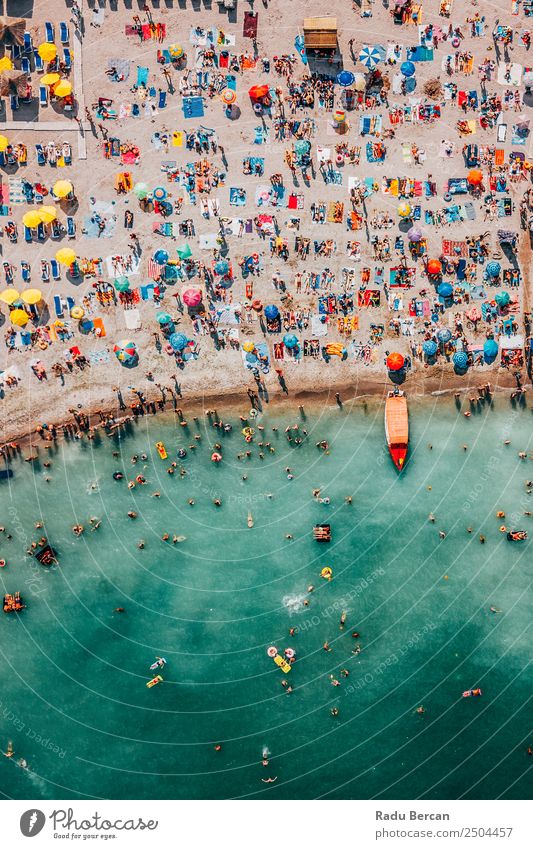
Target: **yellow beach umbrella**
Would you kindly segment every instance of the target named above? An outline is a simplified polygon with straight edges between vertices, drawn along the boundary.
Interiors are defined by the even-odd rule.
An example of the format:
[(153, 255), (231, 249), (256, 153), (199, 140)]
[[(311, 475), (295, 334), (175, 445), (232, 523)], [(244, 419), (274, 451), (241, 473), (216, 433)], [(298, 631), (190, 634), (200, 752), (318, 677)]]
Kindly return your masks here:
[(38, 213), (44, 223), (50, 223), (57, 218), (57, 212), (54, 206), (46, 206), (41, 207)]
[(0, 71), (12, 70), (14, 66), (12, 61), (11, 60), (8, 56), (3, 56), (0, 60)]
[(0, 300), (6, 304), (11, 305), (15, 302), (20, 299), (20, 295), (18, 291), (12, 288), (8, 288), (0, 293)]
[(14, 309), (10, 314), (10, 319), (13, 324), (17, 326), (25, 326), (29, 320), (29, 316), (24, 310), (20, 309)]
[(36, 228), (42, 221), (41, 215), (39, 211), (35, 210), (30, 210), (23, 215), (23, 223), (25, 227), (32, 228)]
[(54, 184), (53, 189), (53, 193), (56, 197), (61, 199), (66, 197), (68, 195), (73, 191), (73, 187), (71, 182), (67, 180), (59, 180)]
[(4, 136), (0, 134), (0, 152), (4, 152), (7, 148), (9, 144), (9, 140)]
[(70, 313), (71, 317), (77, 320), (79, 320), (83, 318), (84, 314), (84, 310), (81, 306), (76, 306), (71, 309)]
[(69, 266), (76, 260), (76, 254), (72, 249), (68, 248), (63, 248), (58, 250), (55, 257), (58, 262), (64, 265)]
[(59, 83), (54, 86), (53, 92), (54, 96), (61, 97), (66, 97), (72, 93), (72, 85), (69, 81), (65, 79), (61, 79)]
[(38, 46), (37, 52), (39, 56), (42, 60), (46, 62), (50, 62), (57, 57), (57, 48), (55, 44), (46, 42)]
[(61, 78), (58, 73), (52, 72), (53, 73), (48, 73), (44, 75), (41, 79), (41, 84), (48, 86), (54, 85), (59, 82)]
[(25, 290), (21, 293), (22, 300), (27, 304), (32, 305), (39, 303), (42, 299), (42, 292), (38, 289), (34, 289), (30, 288)]

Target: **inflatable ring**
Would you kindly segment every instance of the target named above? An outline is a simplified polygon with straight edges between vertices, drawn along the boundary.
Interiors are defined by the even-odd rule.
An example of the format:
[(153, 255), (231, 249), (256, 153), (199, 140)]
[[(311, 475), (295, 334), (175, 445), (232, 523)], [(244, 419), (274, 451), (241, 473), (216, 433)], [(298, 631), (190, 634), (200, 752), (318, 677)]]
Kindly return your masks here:
[(180, 448), (177, 452), (177, 456), (181, 459), (185, 458), (187, 455), (187, 453), (185, 449), (184, 448)]
[(6, 561), (3, 559), (1, 559), (0, 562), (0, 568), (4, 568), (6, 565)]
[(284, 651), (285, 656), (289, 659), (293, 659), (296, 655), (295, 650), (291, 648), (286, 648)]
[(249, 412), (249, 417), (252, 418), (256, 418), (258, 414), (258, 411), (254, 408), (252, 408)]
[(124, 477), (123, 473), (119, 471), (115, 471), (113, 474), (113, 479), (116, 480), (120, 480), (124, 478)]
[(261, 311), (263, 308), (263, 304), (261, 300), (259, 299), (255, 299), (252, 303), (252, 308), (256, 311)]
[(500, 532), (505, 533), (507, 530), (506, 526), (503, 525), (499, 527)]
[(43, 340), (41, 340), (40, 342), (39, 340), (38, 347), (43, 350), (44, 350), (48, 347), (48, 343)]
[(222, 455), (217, 452), (213, 452), (211, 456), (211, 460), (216, 463), (219, 463), (222, 459)]
[(452, 200), (452, 195), (448, 192), (444, 194), (444, 200), (448, 202)]
[(325, 579), (331, 579), (333, 572), (332, 574), (332, 569), (329, 567), (324, 567), (321, 571), (321, 577)]
[(267, 655), (272, 658), (278, 655), (277, 648), (274, 646), (270, 646), (267, 650)]
[(243, 435), (247, 437), (253, 437), (255, 433), (254, 429), (250, 427), (244, 427), (242, 431)]

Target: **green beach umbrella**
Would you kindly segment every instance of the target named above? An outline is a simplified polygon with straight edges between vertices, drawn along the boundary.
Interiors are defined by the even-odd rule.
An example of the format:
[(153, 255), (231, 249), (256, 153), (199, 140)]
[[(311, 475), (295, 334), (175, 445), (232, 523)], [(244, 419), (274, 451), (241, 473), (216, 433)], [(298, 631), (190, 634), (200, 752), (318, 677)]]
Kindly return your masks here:
[(156, 315), (156, 319), (159, 323), (161, 325), (167, 324), (172, 322), (172, 317), (167, 312), (161, 311), (163, 312), (158, 312)]
[(129, 279), (125, 276), (120, 276), (114, 280), (113, 284), (115, 288), (118, 292), (128, 292), (130, 288), (130, 283)]
[(148, 194), (148, 187), (146, 183), (140, 182), (135, 184), (133, 188), (133, 192), (139, 200), (145, 198)]
[(189, 244), (185, 242), (185, 246), (177, 248), (177, 253), (180, 259), (184, 260), (192, 256), (192, 251)]

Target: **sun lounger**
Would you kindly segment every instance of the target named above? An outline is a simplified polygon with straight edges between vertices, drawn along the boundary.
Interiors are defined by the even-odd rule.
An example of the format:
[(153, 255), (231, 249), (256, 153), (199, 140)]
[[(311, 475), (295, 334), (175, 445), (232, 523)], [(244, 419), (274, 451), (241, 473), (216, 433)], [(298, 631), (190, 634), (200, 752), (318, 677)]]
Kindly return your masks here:
[(60, 22), (59, 26), (60, 28), (60, 40), (62, 44), (68, 44), (69, 40), (69, 33), (68, 26), (66, 22)]
[(59, 263), (54, 259), (53, 258), (50, 262), (53, 280), (60, 280), (61, 276)]
[(64, 309), (62, 300), (57, 294), (54, 298), (54, 307), (57, 319), (60, 319), (64, 317)]
[(158, 109), (162, 109), (166, 107), (166, 102), (167, 92), (162, 90), (159, 92), (158, 105)]
[(34, 57), (35, 69), (37, 73), (43, 73), (44, 71), (44, 63), (43, 61), (36, 50), (34, 50)]
[(48, 88), (45, 86), (39, 86), (39, 103), (40, 107), (45, 108), (48, 104)]
[(46, 42), (50, 43), (54, 43), (55, 38), (54, 37), (54, 25), (50, 22), (45, 22), (45, 36)]
[(37, 229), (37, 239), (40, 241), (44, 241), (46, 236), (44, 225), (41, 221), (36, 229)]
[(33, 239), (32, 238), (32, 234), (31, 229), (25, 226), (24, 227), (24, 239), (26, 243), (31, 243)]
[(23, 42), (22, 49), (25, 54), (32, 52), (33, 48), (31, 33), (26, 31), (23, 37)]
[(24, 260), (21, 264), (21, 274), (23, 282), (26, 283), (30, 282), (31, 278), (31, 270), (28, 264)]
[(27, 57), (23, 57), (21, 63), (21, 68), (22, 72), (28, 75), (30, 75), (31, 71), (31, 67), (29, 58)]
[(65, 67), (67, 72), (71, 70), (72, 66), (72, 62), (71, 53), (70, 49), (68, 47), (64, 47), (63, 54), (64, 52), (64, 61)]
[(62, 235), (62, 228), (60, 224), (57, 219), (51, 223), (51, 239), (55, 240), (59, 240)]
[(12, 111), (17, 111), (19, 108), (19, 99), (17, 95), (11, 95), (10, 99), (10, 103)]
[(11, 58), (15, 61), (15, 60), (19, 60), (21, 58), (22, 52), (21, 47), (17, 44), (12, 44), (14, 45), (10, 45), (11, 54)]
[(66, 220), (67, 222), (67, 235), (69, 239), (76, 238), (76, 227), (73, 216), (68, 216)]

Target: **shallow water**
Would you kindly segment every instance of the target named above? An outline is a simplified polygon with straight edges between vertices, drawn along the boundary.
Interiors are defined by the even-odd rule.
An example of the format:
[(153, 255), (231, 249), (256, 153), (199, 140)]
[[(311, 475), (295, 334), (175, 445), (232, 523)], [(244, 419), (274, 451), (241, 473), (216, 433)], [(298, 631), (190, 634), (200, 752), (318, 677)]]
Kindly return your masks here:
[[(531, 542), (511, 545), (500, 532), (496, 510), (505, 509), (510, 527), (530, 527), (522, 512), (533, 507), (523, 483), (533, 470), (516, 452), (531, 449), (531, 411), (512, 409), (503, 398), (468, 419), (457, 413), (452, 399), (410, 404), (411, 452), (404, 474), (397, 476), (384, 445), (382, 406), (376, 402), (354, 412), (331, 407), (307, 412), (308, 441), (299, 447), (288, 446), (282, 431), (296, 419), (265, 414), (261, 420), (277, 453), (238, 462), (244, 443), (238, 426), (223, 440), (224, 463), (215, 467), (209, 459), (215, 437), (201, 425), (202, 440), (183, 462), (187, 477), (169, 476), (153, 445), (162, 438), (170, 453), (193, 442), (194, 422), (186, 433), (169, 419), (143, 419), (132, 434), (120, 440), (58, 445), (47, 484), (45, 468), (14, 463), (15, 478), (0, 488), (1, 521), (14, 536), (0, 539), (0, 554), (9, 563), (0, 575), (5, 591), (20, 590), (29, 607), (20, 615), (0, 618), (0, 643), (3, 665), (0, 723), (2, 747), (11, 739), (17, 756), (0, 762), (0, 790), (15, 798), (227, 798), (231, 797), (288, 798), (528, 798), (526, 746), (530, 744)], [(28, 543), (41, 535), (33, 523), (42, 517), (61, 564), (49, 571), (23, 555)], [(295, 648), (297, 661), (286, 677), (266, 654), (267, 646)], [(131, 490), (111, 477), (117, 467), (131, 477), (144, 470), (149, 485)], [(167, 658), (163, 685), (145, 688), (156, 654)], [(313, 524), (330, 520), (334, 539), (328, 546), (312, 540)], [(164, 531), (187, 537), (176, 547), (160, 539)], [(312, 497), (312, 487), (321, 487), (331, 504), (318, 504)], [(461, 699), (462, 690), (480, 685), (482, 698)], [(132, 467), (130, 456), (147, 451), (149, 462)], [(328, 456), (314, 446), (325, 436), (332, 444)], [(70, 530), (77, 521), (87, 528), (80, 540)], [(332, 582), (319, 577), (325, 564), (334, 569)], [(268, 768), (260, 764), (264, 745), (272, 752)], [(97, 532), (89, 532), (91, 515), (103, 519)], [(280, 683), (285, 676), (295, 689), (289, 696)], [(16, 757), (25, 757), (31, 770), (17, 768)], [(344, 631), (339, 626), (341, 611), (348, 612)], [(128, 509), (139, 512), (135, 522), (127, 518)], [(247, 528), (249, 510), (256, 524)], [(342, 683), (332, 687), (330, 674)]]

